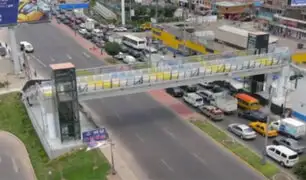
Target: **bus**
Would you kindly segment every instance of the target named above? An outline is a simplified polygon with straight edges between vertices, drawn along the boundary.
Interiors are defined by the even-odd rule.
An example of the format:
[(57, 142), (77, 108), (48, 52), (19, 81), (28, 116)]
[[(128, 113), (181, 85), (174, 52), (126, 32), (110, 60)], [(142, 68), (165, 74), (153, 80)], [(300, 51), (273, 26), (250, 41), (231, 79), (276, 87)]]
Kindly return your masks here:
[(145, 38), (141, 38), (131, 35), (124, 35), (122, 39), (122, 43), (129, 47), (139, 50), (142, 50), (146, 48), (146, 40)]

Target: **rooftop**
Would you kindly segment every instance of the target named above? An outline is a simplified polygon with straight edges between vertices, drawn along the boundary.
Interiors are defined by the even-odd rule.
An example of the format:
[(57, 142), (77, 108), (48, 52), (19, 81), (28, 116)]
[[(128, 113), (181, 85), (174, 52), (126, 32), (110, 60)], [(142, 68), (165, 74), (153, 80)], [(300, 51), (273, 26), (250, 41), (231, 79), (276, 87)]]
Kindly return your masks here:
[(56, 70), (64, 69), (75, 68), (75, 67), (72, 63), (68, 62), (66, 63), (52, 64), (50, 64), (51, 69)]

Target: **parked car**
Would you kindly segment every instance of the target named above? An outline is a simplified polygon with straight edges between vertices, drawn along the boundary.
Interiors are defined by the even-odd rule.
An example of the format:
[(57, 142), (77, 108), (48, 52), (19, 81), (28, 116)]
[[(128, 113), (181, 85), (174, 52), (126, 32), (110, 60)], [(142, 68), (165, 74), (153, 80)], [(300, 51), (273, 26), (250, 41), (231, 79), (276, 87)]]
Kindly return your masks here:
[(199, 107), (204, 105), (203, 98), (197, 94), (195, 93), (185, 93), (183, 97), (184, 101), (189, 104), (193, 106), (194, 107)]
[(102, 40), (100, 40), (100, 41), (96, 43), (96, 46), (99, 48), (103, 48), (105, 46), (105, 42)]
[(79, 31), (80, 34), (83, 35), (89, 32), (85, 29), (84, 28), (80, 28)]
[(223, 120), (224, 116), (224, 113), (218, 108), (214, 106), (209, 105), (205, 105), (200, 107), (199, 106), (199, 110), (205, 115), (211, 119), (216, 121), (220, 121)]
[(114, 29), (114, 32), (126, 32), (127, 30), (127, 28), (123, 27), (118, 27)]
[(70, 23), (70, 20), (66, 19), (62, 21), (64, 22), (63, 23), (67, 25), (71, 24)]
[(267, 114), (261, 111), (257, 110), (255, 111), (247, 110), (245, 111), (240, 111), (238, 112), (238, 116), (249, 120), (251, 121), (255, 121), (256, 123), (256, 121), (265, 122), (267, 121)]
[(0, 55), (1, 57), (5, 57), (7, 54), (7, 49), (5, 47), (1, 46), (0, 49)]
[(168, 88), (167, 87), (166, 92), (174, 97), (181, 97), (185, 94), (184, 93), (179, 87), (175, 87), (173, 88)]
[(282, 166), (285, 167), (293, 167), (297, 162), (298, 164), (299, 159), (298, 154), (290, 149), (282, 145), (270, 145), (266, 147), (266, 152), (267, 156), (273, 159), (277, 162)]
[(186, 91), (189, 92), (196, 92), (197, 90), (197, 86), (195, 85), (192, 85), (188, 86), (183, 86), (179, 87)]
[(86, 29), (85, 23), (81, 23), (79, 26), (81, 27), (79, 28)]
[(127, 64), (135, 64), (137, 61), (133, 56), (127, 55), (123, 58), (123, 62)]
[(123, 60), (126, 55), (124, 53), (120, 52), (118, 54), (114, 56), (114, 58), (119, 60)]
[(233, 124), (229, 124), (228, 127), (228, 131), (229, 131), (238, 136), (242, 139), (247, 139), (247, 140), (251, 139), (255, 139), (257, 135), (256, 136), (256, 132), (252, 130), (253, 129), (248, 126), (244, 124), (241, 124), (235, 123)]
[[(276, 130), (272, 130), (269, 126), (269, 129), (267, 126), (267, 124), (266, 123), (258, 122), (253, 122), (249, 124), (250, 127), (257, 132), (262, 135), (264, 136), (268, 135), (266, 136), (270, 137), (274, 137), (278, 136), (278, 132)], [(268, 129), (268, 131), (266, 135), (266, 129), (267, 127)]]
[(96, 37), (92, 37), (91, 42), (93, 42), (95, 44), (99, 42), (100, 42), (100, 38)]
[(277, 138), (273, 140), (273, 144), (277, 145), (281, 145), (285, 146), (290, 149), (298, 153), (298, 154), (302, 154), (304, 151), (305, 147), (299, 144), (299, 142), (293, 139), (289, 138), (279, 137), (281, 138)]
[(21, 51), (25, 51), (27, 53), (33, 53), (34, 52), (34, 48), (31, 43), (30, 43), (26, 41), (21, 41), (20, 44), (20, 49)]

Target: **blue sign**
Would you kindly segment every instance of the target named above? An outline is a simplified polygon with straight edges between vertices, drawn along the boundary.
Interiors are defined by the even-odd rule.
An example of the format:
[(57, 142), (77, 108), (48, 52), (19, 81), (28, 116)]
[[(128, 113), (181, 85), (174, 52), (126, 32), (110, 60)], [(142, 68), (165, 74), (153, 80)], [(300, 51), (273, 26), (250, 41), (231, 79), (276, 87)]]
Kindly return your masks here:
[(102, 129), (98, 129), (85, 132), (82, 133), (83, 141), (85, 143), (89, 143), (95, 141), (95, 142), (98, 141), (104, 141), (108, 139), (109, 137), (109, 136), (106, 129), (104, 128), (100, 128)]
[(0, 26), (11, 25), (12, 25), (17, 23), (18, 11), (19, 0), (0, 0)]
[(292, 6), (306, 6), (306, 0), (289, 0), (289, 5)]
[(59, 5), (59, 9), (67, 10), (78, 9), (85, 9), (89, 8), (89, 3), (81, 3), (79, 4), (61, 4)]

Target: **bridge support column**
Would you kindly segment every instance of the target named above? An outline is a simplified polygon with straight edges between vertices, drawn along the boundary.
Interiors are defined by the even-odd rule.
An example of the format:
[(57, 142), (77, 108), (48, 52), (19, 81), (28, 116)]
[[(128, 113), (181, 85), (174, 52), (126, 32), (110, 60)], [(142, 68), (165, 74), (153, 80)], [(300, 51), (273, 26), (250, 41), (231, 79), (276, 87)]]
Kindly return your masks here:
[(46, 116), (47, 125), (48, 129), (48, 135), (50, 139), (56, 139), (56, 132), (55, 119), (53, 114), (51, 113), (47, 113)]
[(273, 78), (274, 74), (266, 74), (265, 80), (264, 89), (265, 92), (269, 92), (269, 88), (270, 88), (273, 82)]

